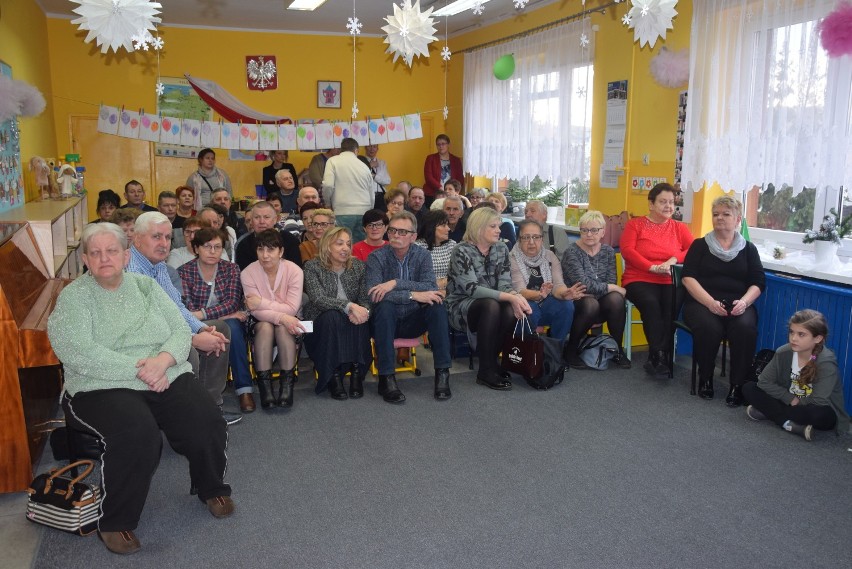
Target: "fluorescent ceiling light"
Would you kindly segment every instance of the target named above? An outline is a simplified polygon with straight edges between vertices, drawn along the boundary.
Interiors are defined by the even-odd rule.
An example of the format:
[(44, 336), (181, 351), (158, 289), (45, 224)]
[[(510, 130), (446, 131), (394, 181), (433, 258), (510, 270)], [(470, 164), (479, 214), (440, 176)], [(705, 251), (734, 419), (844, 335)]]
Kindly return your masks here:
[(295, 0), (286, 8), (289, 10), (295, 10), (312, 11), (324, 4), (326, 0)]
[(434, 12), (432, 16), (451, 16), (472, 8), (477, 4), (485, 4), (490, 0), (455, 0), (455, 1)]

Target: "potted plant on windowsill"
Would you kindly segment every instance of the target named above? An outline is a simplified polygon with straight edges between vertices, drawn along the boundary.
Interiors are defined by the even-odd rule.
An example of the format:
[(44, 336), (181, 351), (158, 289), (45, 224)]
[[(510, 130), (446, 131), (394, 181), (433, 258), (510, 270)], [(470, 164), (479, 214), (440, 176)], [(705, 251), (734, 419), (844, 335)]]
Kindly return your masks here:
[(845, 219), (841, 219), (839, 214), (835, 208), (831, 208), (829, 215), (825, 215), (817, 231), (810, 229), (806, 230), (802, 242), (806, 244), (814, 243), (816, 264), (828, 264), (833, 262), (842, 241), (852, 230), (852, 215), (848, 215)]

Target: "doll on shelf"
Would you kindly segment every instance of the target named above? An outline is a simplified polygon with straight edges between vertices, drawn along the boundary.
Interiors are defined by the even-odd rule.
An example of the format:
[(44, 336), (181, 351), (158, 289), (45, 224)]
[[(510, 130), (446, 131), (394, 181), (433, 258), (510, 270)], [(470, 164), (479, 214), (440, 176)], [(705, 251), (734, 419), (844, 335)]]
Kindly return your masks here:
[(41, 192), (41, 197), (44, 201), (52, 197), (51, 187), (50, 168), (45, 159), (39, 156), (33, 156), (29, 162), (29, 169), (34, 173), (36, 184), (39, 188)]
[(60, 186), (60, 192), (62, 197), (69, 197), (73, 195), (77, 186), (77, 174), (74, 167), (68, 164), (62, 165), (57, 175), (57, 181)]

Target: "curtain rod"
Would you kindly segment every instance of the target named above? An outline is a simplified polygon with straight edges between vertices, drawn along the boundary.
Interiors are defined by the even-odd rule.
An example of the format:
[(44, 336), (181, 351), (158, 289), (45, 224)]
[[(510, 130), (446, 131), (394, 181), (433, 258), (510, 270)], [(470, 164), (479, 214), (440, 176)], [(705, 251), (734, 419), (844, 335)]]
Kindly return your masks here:
[(618, 5), (623, 0), (613, 0), (605, 5), (582, 11), (530, 29), (480, 44), (475, 45), (458, 51), (457, 53), (465, 53), (507, 42), (517, 38), (525, 37), (531, 35), (540, 31), (552, 28), (573, 20), (579, 19), (593, 13), (605, 13), (607, 8)]

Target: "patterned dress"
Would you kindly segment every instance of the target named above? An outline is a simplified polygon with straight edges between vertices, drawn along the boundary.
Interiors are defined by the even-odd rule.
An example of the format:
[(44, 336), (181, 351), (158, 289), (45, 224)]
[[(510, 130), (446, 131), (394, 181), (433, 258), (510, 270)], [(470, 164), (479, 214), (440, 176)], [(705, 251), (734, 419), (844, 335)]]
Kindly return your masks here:
[(482, 254), (474, 243), (462, 242), (456, 246), (452, 253), (449, 265), (446, 303), (451, 325), (455, 329), (464, 331), (468, 329), (467, 316), (468, 310), (475, 300), (482, 298), (498, 298), (500, 292), (512, 292), (509, 249), (501, 242), (493, 244), (486, 255)]

